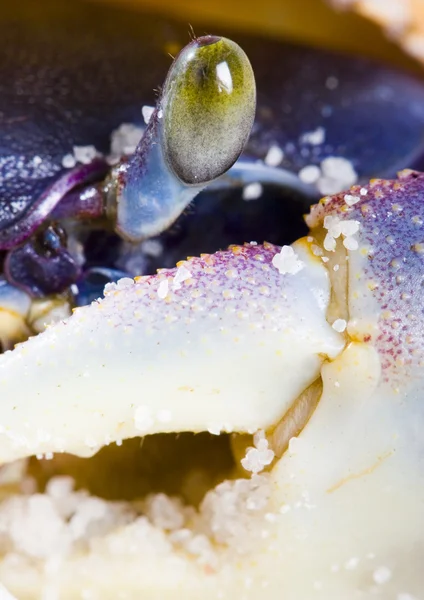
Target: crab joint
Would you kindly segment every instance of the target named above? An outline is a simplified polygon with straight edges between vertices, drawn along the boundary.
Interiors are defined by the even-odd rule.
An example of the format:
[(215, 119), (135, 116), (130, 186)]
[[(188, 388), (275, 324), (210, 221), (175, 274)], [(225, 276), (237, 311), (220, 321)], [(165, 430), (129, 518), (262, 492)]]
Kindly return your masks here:
[(194, 40), (183, 49), (172, 65), (165, 82), (161, 98), (149, 121), (146, 131), (133, 156), (127, 164), (121, 165), (116, 174), (116, 184), (111, 186), (109, 197), (109, 214), (116, 222), (116, 231), (123, 237), (132, 241), (138, 241), (161, 232), (171, 225), (193, 199), (206, 185), (226, 172), (239, 157), (250, 134), (254, 119), (256, 104), (256, 90), (253, 72), (247, 56), (237, 44), (225, 38), (206, 36)]

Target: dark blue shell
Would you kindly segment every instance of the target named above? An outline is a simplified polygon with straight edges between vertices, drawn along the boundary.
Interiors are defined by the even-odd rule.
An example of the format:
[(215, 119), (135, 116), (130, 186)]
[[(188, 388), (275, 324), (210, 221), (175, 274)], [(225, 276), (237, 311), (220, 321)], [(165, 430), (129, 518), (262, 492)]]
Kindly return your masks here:
[[(153, 16), (78, 2), (21, 0), (17, 8), (11, 3), (2, 8), (0, 20), (0, 248), (8, 247), (6, 240), (19, 226), (23, 216), (34, 203), (65, 171), (61, 160), (76, 145), (93, 145), (101, 152), (108, 153), (111, 132), (125, 121), (142, 125), (141, 106), (155, 102), (155, 88), (162, 83), (171, 61), (168, 52), (172, 47), (184, 45), (188, 40), (188, 26)], [(258, 85), (258, 117), (246, 153), (263, 158), (272, 144), (277, 143), (285, 152), (284, 166), (297, 172), (304, 165), (315, 163), (330, 155), (343, 156), (351, 160), (363, 180), (375, 175), (388, 176), (404, 166), (423, 167), (424, 139), (424, 84), (413, 77), (357, 57), (350, 57), (229, 32), (242, 45), (253, 63)], [(325, 144), (307, 147), (300, 143), (300, 136), (323, 125), (326, 132)]]

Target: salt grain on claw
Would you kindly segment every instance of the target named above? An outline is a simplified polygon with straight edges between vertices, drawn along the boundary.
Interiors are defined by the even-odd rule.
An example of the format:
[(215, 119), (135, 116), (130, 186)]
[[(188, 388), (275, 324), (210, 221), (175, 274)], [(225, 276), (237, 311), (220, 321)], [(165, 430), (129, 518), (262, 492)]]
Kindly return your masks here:
[(273, 257), (272, 262), (273, 266), (278, 269), (281, 274), (295, 274), (301, 270), (304, 265), (300, 259), (299, 259), (294, 250), (291, 246), (283, 246), (278, 254)]
[(244, 469), (255, 474), (259, 473), (264, 470), (265, 467), (271, 464), (275, 456), (273, 451), (269, 448), (269, 444), (263, 431), (259, 431), (254, 437), (254, 446), (247, 449), (245, 457), (240, 461)]

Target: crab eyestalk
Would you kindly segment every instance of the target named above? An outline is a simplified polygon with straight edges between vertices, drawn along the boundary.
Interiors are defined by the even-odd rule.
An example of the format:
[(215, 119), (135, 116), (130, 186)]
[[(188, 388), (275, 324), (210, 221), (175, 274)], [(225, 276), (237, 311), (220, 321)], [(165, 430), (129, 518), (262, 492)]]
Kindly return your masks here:
[(112, 186), (108, 201), (108, 213), (116, 223), (115, 228), (120, 236), (135, 242), (162, 232), (178, 217), (193, 199), (206, 185), (226, 172), (238, 159), (250, 134), (254, 119), (256, 104), (256, 89), (253, 71), (245, 53), (237, 44), (225, 37), (205, 36), (194, 40), (182, 50), (173, 63), (166, 79), (161, 97), (141, 141), (129, 162), (118, 167), (116, 186)]

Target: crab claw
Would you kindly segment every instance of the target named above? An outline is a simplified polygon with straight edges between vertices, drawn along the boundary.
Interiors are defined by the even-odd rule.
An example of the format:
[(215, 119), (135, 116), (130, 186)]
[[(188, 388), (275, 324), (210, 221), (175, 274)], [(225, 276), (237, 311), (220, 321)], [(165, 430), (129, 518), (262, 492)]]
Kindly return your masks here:
[(225, 173), (238, 159), (250, 134), (253, 124), (256, 106), (256, 88), (254, 74), (247, 56), (237, 44), (228, 39), (214, 36), (205, 36), (191, 41), (177, 56), (168, 73), (159, 103), (149, 120), (148, 126), (133, 156), (128, 163), (120, 166), (109, 192), (108, 211), (120, 236), (130, 241), (137, 242), (166, 230), (186, 208), (197, 194), (210, 183)]
[[(398, 181), (378, 181), (323, 200), (307, 218), (312, 234), (289, 247), (250, 244), (185, 262), (176, 269), (108, 286), (104, 299), (77, 310), (72, 317), (0, 357), (1, 421), (0, 460), (4, 462), (36, 453), (66, 451), (84, 456), (92, 454), (99, 446), (124, 437), (174, 431), (251, 432), (263, 429), (241, 463), (255, 474), (277, 457), (267, 473), (223, 483), (207, 493), (196, 515), (179, 510), (177, 524), (169, 524), (169, 506), (162, 496), (149, 500), (145, 509), (161, 532), (132, 515), (118, 518), (119, 532), (107, 530), (106, 541), (88, 543), (86, 559), (74, 553), (59, 573), (66, 591), (78, 581), (90, 590), (94, 580), (102, 598), (116, 598), (123, 588), (129, 597), (174, 597), (176, 588), (187, 598), (245, 597), (252, 600), (265, 590), (269, 598), (332, 600), (381, 597), (399, 600), (418, 598), (423, 588), (424, 532), (423, 345), (424, 311), (421, 290), (424, 175), (404, 171)], [(18, 514), (31, 521), (25, 498), (0, 513), (15, 533), (20, 531)], [(22, 537), (10, 535), (12, 547), (22, 548)], [(50, 492), (51, 512), (63, 510)], [(29, 556), (40, 556), (39, 546), (30, 545)], [(184, 539), (198, 546), (182, 546)], [(193, 564), (193, 552), (202, 556)]]
[(343, 340), (325, 320), (330, 295), (329, 278), (323, 263), (313, 255), (305, 241), (301, 241), (283, 258), (273, 245), (232, 247), (227, 251), (188, 260), (175, 269), (161, 271), (158, 275), (122, 280), (105, 288), (105, 299), (76, 310), (72, 318), (56, 325), (0, 357), (0, 382), (2, 397), (0, 462), (34, 454), (64, 451), (86, 456), (92, 454), (105, 444), (138, 435), (177, 431), (252, 432), (278, 422), (293, 400), (318, 377), (323, 361), (336, 356), (344, 344)]

